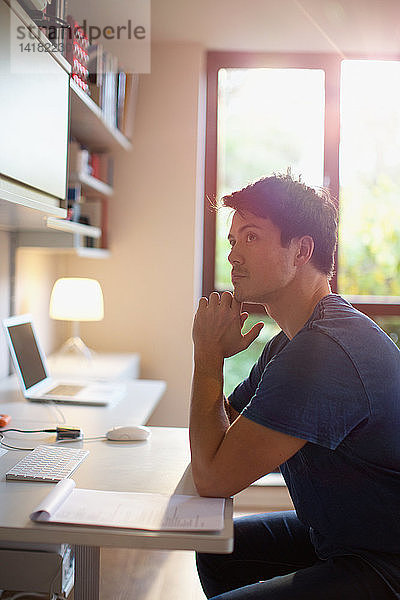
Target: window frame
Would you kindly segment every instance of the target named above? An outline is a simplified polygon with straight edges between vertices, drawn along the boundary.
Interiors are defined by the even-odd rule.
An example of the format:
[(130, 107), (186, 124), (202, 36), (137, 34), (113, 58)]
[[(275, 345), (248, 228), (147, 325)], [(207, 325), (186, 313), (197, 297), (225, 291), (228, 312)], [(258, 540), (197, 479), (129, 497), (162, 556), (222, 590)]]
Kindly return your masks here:
[[(208, 200), (215, 200), (217, 191), (217, 143), (218, 71), (222, 68), (313, 68), (325, 70), (325, 113), (324, 136), (324, 184), (330, 191), (337, 204), (340, 217), (339, 188), (340, 103), (340, 86), (341, 64), (343, 59), (376, 60), (400, 60), (398, 55), (389, 54), (382, 55), (350, 54), (344, 55), (328, 53), (274, 53), (228, 52), (213, 51), (207, 53), (207, 96), (206, 119), (204, 222), (203, 245), (203, 269), (202, 292), (206, 297), (215, 289), (216, 215)], [(400, 316), (400, 296), (344, 296), (358, 309), (370, 316)], [(336, 249), (335, 258), (335, 273), (331, 281), (332, 291), (337, 292), (337, 272), (340, 268)], [(265, 312), (256, 305), (246, 305), (248, 312)]]

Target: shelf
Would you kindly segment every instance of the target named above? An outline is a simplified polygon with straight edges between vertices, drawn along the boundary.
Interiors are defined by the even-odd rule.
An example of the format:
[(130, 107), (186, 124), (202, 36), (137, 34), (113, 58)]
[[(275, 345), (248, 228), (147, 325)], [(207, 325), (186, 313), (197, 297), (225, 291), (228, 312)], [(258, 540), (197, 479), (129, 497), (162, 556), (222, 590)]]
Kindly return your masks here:
[(71, 221), (65, 219), (61, 219), (50, 217), (46, 219), (46, 224), (48, 228), (53, 229), (67, 233), (80, 235), (93, 238), (101, 238), (102, 233), (100, 228)]
[(86, 247), (84, 241), (85, 237), (96, 238), (100, 238), (102, 233), (100, 228), (86, 225), (65, 220), (50, 217), (45, 220), (45, 224), (40, 230), (22, 231), (18, 233), (16, 242), (18, 247), (36, 251), (41, 253), (64, 254), (72, 254), (76, 256), (87, 258), (106, 258), (110, 256), (109, 249)]
[(48, 216), (55, 217), (62, 219), (67, 216), (67, 211), (56, 205), (54, 198), (45, 194), (4, 177), (0, 175), (0, 229), (10, 231), (40, 229), (46, 225), (46, 219)]
[(104, 182), (88, 174), (81, 172), (83, 173), (72, 173), (69, 178), (69, 184), (81, 184), (84, 191), (89, 195), (94, 192), (103, 196), (110, 197), (113, 193), (113, 188)]
[(39, 254), (47, 254), (56, 255), (60, 254), (68, 256), (76, 256), (79, 258), (92, 258), (97, 260), (101, 259), (102, 260), (111, 256), (111, 252), (105, 248), (87, 248), (83, 246), (67, 246), (69, 245), (61, 246), (60, 245), (54, 246), (28, 246), (20, 243), (17, 248), (31, 252), (35, 252)]
[(106, 121), (99, 106), (84, 92), (80, 88), (73, 80), (70, 81), (71, 121), (71, 133), (81, 144), (89, 146), (92, 151), (112, 151), (118, 149), (130, 150), (132, 146), (130, 141), (116, 128), (109, 125)]
[(18, 248), (41, 254), (62, 255), (69, 255), (81, 258), (100, 259), (105, 259), (110, 257), (111, 253), (108, 249), (98, 248), (89, 248), (82, 246), (76, 246), (60, 245), (59, 239), (56, 246), (42, 246), (38, 245), (32, 246), (19, 243)]

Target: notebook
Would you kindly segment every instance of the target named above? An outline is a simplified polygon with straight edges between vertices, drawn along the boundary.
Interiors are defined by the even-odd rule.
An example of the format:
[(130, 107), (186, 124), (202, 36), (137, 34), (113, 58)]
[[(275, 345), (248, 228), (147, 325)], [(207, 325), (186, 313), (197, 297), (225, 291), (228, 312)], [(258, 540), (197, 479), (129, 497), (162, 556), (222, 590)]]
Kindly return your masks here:
[(72, 404), (103, 406), (116, 402), (122, 397), (126, 390), (125, 385), (120, 383), (100, 383), (80, 380), (76, 381), (62, 381), (56, 380), (49, 375), (45, 355), (40, 346), (32, 321), (31, 315), (21, 315), (4, 319), (3, 323), (9, 348), (23, 395), (31, 401), (44, 402), (48, 401)]

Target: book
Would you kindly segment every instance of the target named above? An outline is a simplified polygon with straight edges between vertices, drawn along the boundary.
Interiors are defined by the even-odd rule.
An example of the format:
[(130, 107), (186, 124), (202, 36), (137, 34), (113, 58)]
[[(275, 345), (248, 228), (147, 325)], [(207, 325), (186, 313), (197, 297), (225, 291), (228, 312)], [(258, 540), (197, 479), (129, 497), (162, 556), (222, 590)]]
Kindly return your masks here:
[(102, 233), (101, 237), (95, 239), (89, 237), (85, 238), (85, 246), (87, 247), (108, 248), (107, 231), (107, 200), (102, 198), (94, 198), (86, 197), (85, 202), (81, 207), (80, 222), (92, 226), (98, 227), (101, 229)]
[(89, 159), (90, 155), (87, 149), (82, 147), (77, 141), (71, 140), (69, 147), (69, 170), (70, 176), (77, 177), (80, 173), (84, 173), (91, 174), (89, 168)]
[(89, 73), (88, 77), (90, 94), (94, 102), (101, 108), (102, 106), (102, 93), (104, 64), (104, 57), (103, 46), (100, 44), (91, 44), (88, 49), (88, 53), (89, 57), (88, 66)]
[(124, 105), (120, 121), (120, 130), (128, 139), (132, 139), (133, 135), (134, 121), (137, 101), (139, 82), (139, 75), (135, 73), (127, 73), (126, 72)]
[(58, 483), (50, 493), (31, 513), (30, 519), (37, 522), (96, 526), (101, 527), (113, 527), (154, 531), (219, 531), (223, 529), (225, 499), (173, 494), (169, 495), (146, 493), (104, 491), (76, 488), (73, 479), (64, 479)]

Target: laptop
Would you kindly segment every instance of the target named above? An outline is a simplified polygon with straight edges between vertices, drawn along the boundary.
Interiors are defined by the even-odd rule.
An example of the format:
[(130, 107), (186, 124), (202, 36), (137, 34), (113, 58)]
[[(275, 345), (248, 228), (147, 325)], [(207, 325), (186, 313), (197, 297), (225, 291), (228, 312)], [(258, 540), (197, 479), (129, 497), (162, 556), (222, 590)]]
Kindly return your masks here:
[(103, 406), (114, 404), (122, 397), (126, 390), (126, 385), (119, 383), (101, 383), (85, 381), (59, 381), (49, 376), (45, 355), (40, 346), (32, 321), (31, 314), (10, 317), (3, 320), (7, 341), (19, 382), (24, 397), (31, 401), (44, 402), (55, 402), (84, 405)]

